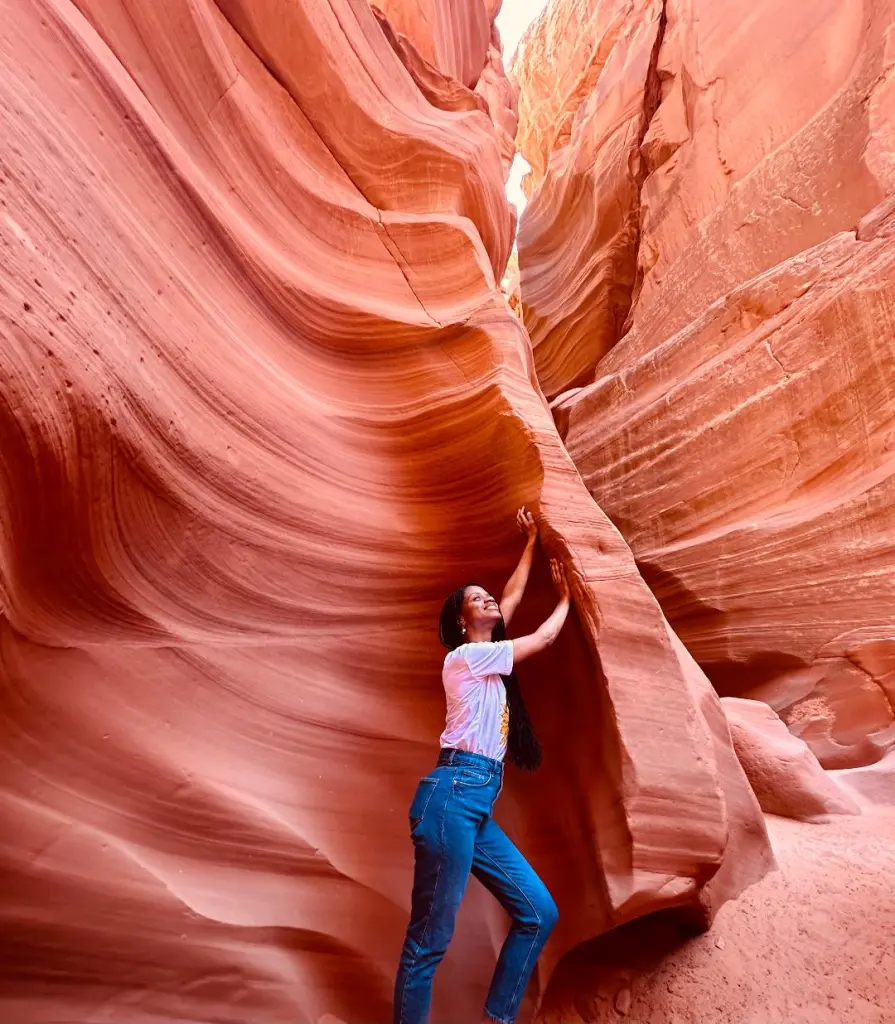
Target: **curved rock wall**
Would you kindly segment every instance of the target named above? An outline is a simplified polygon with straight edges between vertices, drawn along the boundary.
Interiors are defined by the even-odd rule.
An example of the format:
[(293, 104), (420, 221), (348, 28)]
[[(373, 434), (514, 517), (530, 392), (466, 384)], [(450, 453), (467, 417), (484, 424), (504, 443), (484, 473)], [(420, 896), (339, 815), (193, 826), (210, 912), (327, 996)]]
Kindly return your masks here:
[(511, 59), (510, 76), (521, 85), (518, 101), (520, 120), (516, 138), (516, 145), (531, 169), (522, 179), (523, 190), (529, 199), (544, 181), (551, 156), (568, 144), (579, 108), (586, 102), (606, 62), (607, 46), (602, 44), (605, 40), (611, 43), (615, 34), (611, 27), (616, 21), (622, 5), (567, 2), (548, 4), (526, 31)]
[(378, 0), (374, 6), (378, 7), (396, 29), (408, 37), (423, 58), (446, 75), (473, 90), (485, 66), (492, 29), (492, 21), (496, 11), (490, 9), (494, 4), (478, 0)]
[(636, 270), (641, 186), (647, 170), (639, 149), (658, 98), (655, 64), (665, 25), (662, 0), (598, 3), (576, 0), (550, 6), (519, 47), (510, 73), (521, 86), (519, 148), (532, 167), (528, 189), (537, 188), (525, 210), (518, 237), (522, 314), (532, 342), (539, 380), (548, 398), (592, 380), (596, 362), (619, 338), (629, 311)]
[[(527, 337), (497, 289), (513, 240), (498, 139), (488, 116), (358, 0), (153, 0), (19, 0), (0, 21), (0, 323), (5, 357), (0, 372), (0, 595), (0, 800), (5, 824), (0, 853), (10, 892), (0, 911), (9, 954), (0, 968), (4, 1017), (26, 1024), (62, 1019), (249, 1021), (387, 1021), (392, 978), (409, 906), (411, 863), (405, 811), (417, 776), (430, 768), (443, 713), (435, 623), (442, 596), (473, 573), (498, 587), (519, 551), (507, 528), (519, 503), (538, 509), (547, 545), (569, 565), (577, 614), (558, 645), (522, 676), (548, 755), (539, 776), (509, 783), (500, 814), (556, 894), (563, 917), (533, 990), (537, 994), (558, 955), (614, 924), (663, 907), (683, 907), (703, 919), (770, 866), (760, 812), (731, 748), (719, 702), (640, 578), (628, 547), (582, 486), (535, 381)], [(454, 1021), (476, 1015), (506, 921), (492, 900), (473, 889), (439, 981), (439, 1012)], [(552, 602), (544, 566), (536, 566), (524, 629)]]
[[(623, 336), (597, 364), (591, 384), (558, 397), (553, 407), (566, 444), (590, 491), (624, 535), (677, 632), (722, 693), (766, 698), (828, 768), (875, 762), (895, 741), (894, 647), (895, 481), (892, 458), (895, 369), (890, 338), (895, 317), (892, 154), (895, 149), (895, 8), (891, 2), (792, 4), (667, 0), (654, 80), (661, 93), (638, 154), (649, 173), (640, 185), (635, 277)], [(542, 332), (546, 360), (561, 350), (566, 321), (588, 315), (576, 283), (605, 255), (596, 231), (558, 264), (540, 257), (552, 224), (540, 213), (550, 198), (555, 154), (520, 232), (521, 297), (527, 320), (537, 315), (538, 295), (550, 294), (555, 312)], [(582, 103), (569, 145), (558, 154), (558, 182), (589, 131), (589, 107)], [(617, 171), (617, 151), (611, 146), (597, 152), (589, 181)], [(605, 68), (596, 86), (626, 98), (629, 83), (604, 82)], [(558, 237), (568, 209), (560, 204), (550, 214)], [(635, 160), (626, 180), (637, 184), (640, 171)], [(521, 109), (525, 109), (527, 84), (521, 75)]]
[(500, 9), (500, 0), (488, 4), (480, 0), (413, 0), (381, 0), (372, 6), (388, 35), (409, 42), (407, 47), (398, 41), (399, 55), (431, 101), (436, 103), (422, 79), (439, 78), (439, 91), (451, 93), (472, 110), (477, 106), (488, 114), (494, 125), (506, 177), (514, 158), (517, 127), (517, 89), (508, 79), (503, 66), (500, 34), (493, 20)]

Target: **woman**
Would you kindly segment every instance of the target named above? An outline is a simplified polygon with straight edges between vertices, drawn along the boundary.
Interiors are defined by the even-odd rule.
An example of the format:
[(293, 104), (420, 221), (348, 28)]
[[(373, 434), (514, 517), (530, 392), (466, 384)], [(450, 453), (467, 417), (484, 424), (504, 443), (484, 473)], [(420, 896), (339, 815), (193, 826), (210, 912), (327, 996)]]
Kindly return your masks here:
[(511, 928), (501, 950), (485, 1004), (486, 1021), (513, 1024), (538, 955), (557, 920), (557, 907), (545, 886), (490, 814), (502, 785), (504, 755), (521, 767), (534, 770), (540, 762), (540, 751), (529, 722), (513, 670), (515, 665), (552, 644), (567, 618), (570, 591), (560, 562), (551, 559), (551, 573), (560, 599), (553, 613), (532, 635), (508, 641), (505, 630), (522, 597), (528, 578), (538, 533), (534, 517), (523, 507), (517, 514), (517, 525), (528, 535), (525, 549), (499, 603), (483, 587), (473, 584), (457, 589), (445, 603), (440, 618), (440, 640), (449, 650), (442, 669), (448, 714), (436, 768), (420, 782), (410, 808), (411, 835), (416, 850), (411, 916), (395, 985), (394, 1024), (423, 1024), (427, 1021), (434, 973), (447, 949), (470, 872), (492, 892), (512, 918)]

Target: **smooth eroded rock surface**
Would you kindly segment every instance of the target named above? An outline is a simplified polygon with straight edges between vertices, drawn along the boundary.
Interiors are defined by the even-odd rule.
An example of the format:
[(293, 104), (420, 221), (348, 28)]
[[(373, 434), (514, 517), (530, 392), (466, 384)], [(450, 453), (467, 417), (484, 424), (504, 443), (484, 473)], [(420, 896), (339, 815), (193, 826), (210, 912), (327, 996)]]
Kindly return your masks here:
[[(422, 0), (383, 0), (371, 6), (406, 66), (431, 102), (449, 109), (459, 106), (484, 110), (492, 120), (506, 175), (514, 159), (517, 127), (517, 87), (508, 80), (503, 65), (501, 40), (496, 26), (492, 20), (496, 12), (494, 5), (480, 0)], [(449, 106), (439, 97), (449, 95)]]
[[(539, 512), (545, 545), (567, 563), (577, 612), (558, 644), (522, 675), (546, 751), (546, 766), (535, 778), (510, 780), (499, 814), (555, 893), (563, 917), (531, 990), (537, 996), (558, 956), (614, 924), (660, 908), (680, 907), (703, 920), (772, 864), (760, 811), (730, 745), (719, 702), (640, 577), (628, 547), (582, 486), (535, 382), (528, 339), (497, 288), (510, 251), (514, 218), (504, 196), (501, 142), (490, 118), (401, 34), (357, 0), (252, 1), (26, 0), (0, 18), (0, 320), (4, 357), (0, 372), (0, 595), (2, 865), (13, 895), (3, 901), (2, 1015), (25, 1024), (55, 1020), (316, 1022), (326, 1014), (348, 1021), (387, 1021), (394, 969), (409, 909), (412, 857), (405, 812), (417, 777), (431, 768), (444, 713), (435, 622), (442, 597), (470, 575), (501, 586), (520, 551), (509, 525), (522, 502)], [(474, 1019), (507, 923), (498, 905), (473, 885), (436, 992), (437, 1013), (450, 1020)], [(536, 565), (520, 631), (547, 612), (553, 599), (543, 557)]]
[(662, 0), (598, 3), (576, 0), (550, 6), (522, 41), (510, 72), (520, 86), (519, 149), (533, 167), (528, 190), (539, 186), (525, 210), (518, 237), (522, 313), (532, 341), (539, 380), (548, 398), (592, 380), (595, 363), (617, 342), (629, 311), (636, 270), (641, 186), (647, 170), (639, 149), (659, 96), (655, 64), (665, 24)]
[(826, 768), (844, 768), (877, 760), (895, 741), (893, 707), (895, 462), (890, 449), (895, 356), (888, 340), (895, 310), (895, 224), (890, 213), (870, 238), (841, 233), (735, 290), (653, 352), (626, 363), (613, 352), (599, 382), (559, 403), (556, 412), (569, 449), (588, 487), (629, 541), (640, 566), (679, 635), (722, 692), (766, 699), (809, 744)]
[(764, 702), (738, 698), (723, 698), (722, 703), (736, 754), (764, 812), (806, 821), (822, 821), (832, 814), (857, 814), (861, 811), (855, 802), (820, 765), (817, 759), (805, 742), (792, 734), (776, 713)]
[(624, 335), (624, 361), (648, 354), (726, 293), (784, 260), (848, 228), (895, 189), (895, 91), (891, 70), (895, 56), (892, 1), (876, 0), (865, 5), (828, 0), (810, 6), (739, 0), (721, 4), (708, 0), (563, 0), (550, 6), (523, 41), (510, 73), (520, 84), (519, 146), (533, 168), (528, 187), (536, 191), (519, 234), (523, 306), (545, 392), (551, 397), (583, 383), (601, 357)]
[(721, 5), (707, 0), (665, 0), (666, 26), (657, 68), (662, 100), (644, 139), (643, 154), (649, 174), (643, 186), (637, 286), (631, 319), (635, 329), (625, 341), (630, 354), (650, 351), (701, 314), (706, 306), (757, 275), (845, 230), (854, 230), (860, 218), (895, 190), (895, 93), (891, 71), (895, 62), (895, 6), (891, 0), (870, 0), (861, 4), (831, 0), (781, 5), (770, 0), (732, 0)]
[(445, 74), (471, 89), (475, 88), (486, 62), (490, 38), (494, 4), (479, 0), (376, 0), (374, 5), (382, 11), (394, 27), (408, 37), (422, 57)]

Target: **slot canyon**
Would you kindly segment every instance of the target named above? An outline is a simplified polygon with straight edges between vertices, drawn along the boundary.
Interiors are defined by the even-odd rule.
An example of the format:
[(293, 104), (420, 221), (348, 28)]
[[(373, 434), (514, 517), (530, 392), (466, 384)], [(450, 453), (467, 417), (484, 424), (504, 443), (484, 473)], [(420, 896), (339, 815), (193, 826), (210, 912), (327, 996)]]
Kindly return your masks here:
[[(535, 511), (541, 538), (514, 636), (538, 626), (554, 603), (547, 557), (560, 558), (570, 581), (573, 613), (555, 645), (518, 670), (545, 755), (537, 773), (510, 769), (495, 815), (547, 884), (561, 911), (518, 1018), (543, 1024), (895, 1024), (895, 0), (549, 0), (511, 49), (502, 40), (498, 0), (0, 0), (0, 932), (0, 1019), (6, 1024), (386, 1024), (409, 909), (414, 857), (406, 817), (417, 779), (433, 767), (445, 711), (437, 621), (443, 598), (469, 578), (500, 589), (520, 555), (516, 508)], [(502, 908), (473, 881), (435, 984), (432, 1024), (475, 1024), (508, 922)], [(523, 159), (520, 213), (505, 189)]]

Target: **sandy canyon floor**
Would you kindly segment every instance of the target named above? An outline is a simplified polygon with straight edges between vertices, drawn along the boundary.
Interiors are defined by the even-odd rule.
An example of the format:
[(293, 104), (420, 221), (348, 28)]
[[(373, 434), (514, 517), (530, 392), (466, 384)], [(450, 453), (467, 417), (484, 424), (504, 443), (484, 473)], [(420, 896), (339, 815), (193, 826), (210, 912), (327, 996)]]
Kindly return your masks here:
[(767, 821), (779, 868), (722, 908), (710, 933), (683, 940), (673, 927), (644, 921), (577, 951), (558, 970), (539, 1015), (544, 1024), (621, 1020), (652, 1024), (891, 1024), (895, 1019), (895, 891), (895, 809), (866, 808), (860, 817), (841, 817), (824, 824), (807, 824), (769, 815)]

